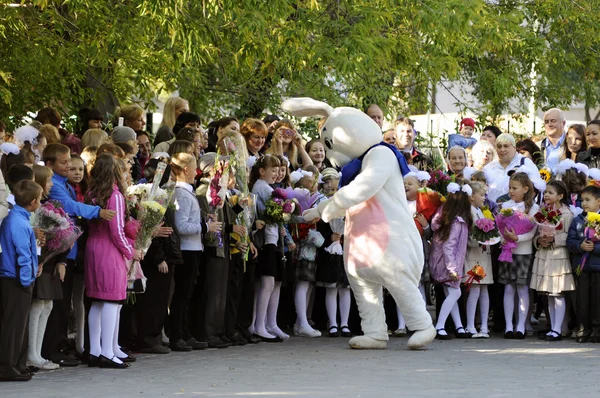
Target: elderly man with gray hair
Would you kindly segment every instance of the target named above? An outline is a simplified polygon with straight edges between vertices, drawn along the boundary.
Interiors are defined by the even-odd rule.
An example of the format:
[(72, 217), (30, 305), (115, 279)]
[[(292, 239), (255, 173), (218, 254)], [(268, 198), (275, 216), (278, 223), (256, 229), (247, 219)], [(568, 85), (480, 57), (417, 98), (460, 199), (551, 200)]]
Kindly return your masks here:
[(566, 122), (564, 112), (557, 108), (551, 108), (544, 113), (544, 127), (546, 136), (540, 143), (541, 152), (545, 163), (549, 168), (554, 169), (558, 163), (562, 158), (564, 154), (564, 150), (563, 143), (566, 137), (565, 130)]

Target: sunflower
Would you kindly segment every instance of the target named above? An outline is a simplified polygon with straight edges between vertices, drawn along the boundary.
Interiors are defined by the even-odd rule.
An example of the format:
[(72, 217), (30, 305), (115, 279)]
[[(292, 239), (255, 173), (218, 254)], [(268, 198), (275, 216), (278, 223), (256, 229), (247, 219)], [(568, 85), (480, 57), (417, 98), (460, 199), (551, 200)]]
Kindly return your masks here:
[(539, 172), (541, 179), (542, 179), (546, 182), (547, 182), (551, 179), (552, 175), (551, 171), (545, 168), (544, 168), (539, 171)]

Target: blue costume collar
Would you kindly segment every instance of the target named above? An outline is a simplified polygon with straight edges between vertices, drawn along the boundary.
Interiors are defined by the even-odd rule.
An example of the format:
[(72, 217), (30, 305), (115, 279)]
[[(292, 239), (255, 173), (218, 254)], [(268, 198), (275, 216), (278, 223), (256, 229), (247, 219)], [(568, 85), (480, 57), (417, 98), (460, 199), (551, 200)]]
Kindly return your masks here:
[(397, 159), (402, 175), (403, 176), (410, 172), (410, 170), (403, 154), (399, 152), (397, 148), (391, 145), (384, 142), (381, 142), (372, 146), (359, 157), (355, 159), (342, 168), (341, 172), (342, 174), (339, 185), (340, 188), (345, 186), (352, 182), (360, 172), (362, 167), (362, 163), (363, 159), (370, 150), (378, 146), (384, 146), (388, 148), (393, 151)]

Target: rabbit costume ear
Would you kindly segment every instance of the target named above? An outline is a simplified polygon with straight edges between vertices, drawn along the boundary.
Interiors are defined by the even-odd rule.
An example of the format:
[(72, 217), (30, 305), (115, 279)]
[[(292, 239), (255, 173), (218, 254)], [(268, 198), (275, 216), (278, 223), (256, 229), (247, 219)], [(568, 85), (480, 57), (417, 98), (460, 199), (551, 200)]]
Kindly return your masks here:
[(283, 110), (292, 115), (298, 117), (321, 116), (328, 117), (334, 112), (334, 108), (323, 102), (315, 100), (311, 98), (306, 97), (302, 98), (291, 98), (284, 101), (281, 106)]

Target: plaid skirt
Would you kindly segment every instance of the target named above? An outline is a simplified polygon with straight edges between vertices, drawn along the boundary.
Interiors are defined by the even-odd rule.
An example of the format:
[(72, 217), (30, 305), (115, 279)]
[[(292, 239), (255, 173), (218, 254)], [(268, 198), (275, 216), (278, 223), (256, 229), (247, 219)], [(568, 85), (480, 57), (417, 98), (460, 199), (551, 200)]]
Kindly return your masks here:
[(534, 254), (523, 255), (513, 254), (513, 260), (511, 263), (505, 262), (499, 262), (498, 282), (502, 284), (509, 284), (514, 283), (520, 285), (529, 285), (531, 279)]

